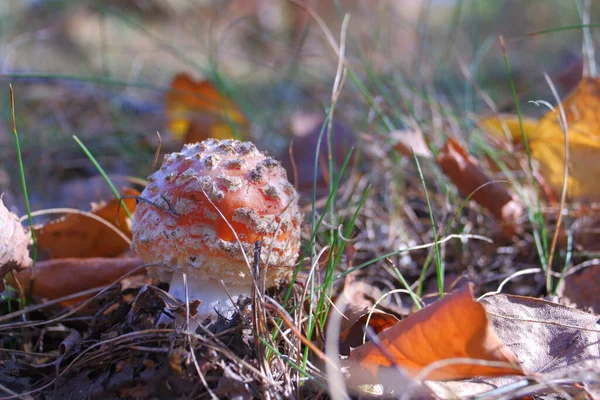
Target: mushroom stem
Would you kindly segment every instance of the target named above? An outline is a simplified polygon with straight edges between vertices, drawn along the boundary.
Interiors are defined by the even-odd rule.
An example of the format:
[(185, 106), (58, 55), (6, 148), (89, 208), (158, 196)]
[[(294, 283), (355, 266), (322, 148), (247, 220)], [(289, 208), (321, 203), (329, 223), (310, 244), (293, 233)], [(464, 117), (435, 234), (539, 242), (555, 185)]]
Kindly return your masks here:
[[(235, 304), (240, 296), (248, 296), (251, 291), (251, 283), (241, 279), (239, 283), (233, 284), (224, 284), (220, 281), (216, 279), (195, 276), (192, 274), (187, 274), (188, 295), (187, 299), (190, 304), (197, 300), (200, 302), (195, 315), (190, 315), (190, 320), (195, 319), (200, 322), (209, 316), (215, 316), (217, 313), (227, 318), (231, 318), (236, 311)], [(183, 273), (174, 271), (170, 284), (169, 292), (174, 298), (183, 300), (185, 303), (186, 294), (183, 277)]]

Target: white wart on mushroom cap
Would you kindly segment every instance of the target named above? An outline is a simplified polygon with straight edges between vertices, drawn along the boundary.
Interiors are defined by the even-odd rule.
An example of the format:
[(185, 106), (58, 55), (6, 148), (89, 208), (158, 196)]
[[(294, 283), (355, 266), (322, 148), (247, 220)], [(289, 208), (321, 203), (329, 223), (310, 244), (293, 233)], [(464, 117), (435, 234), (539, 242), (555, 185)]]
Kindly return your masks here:
[[(155, 271), (163, 281), (170, 279), (170, 269), (204, 279), (222, 280), (227, 285), (247, 285), (251, 281), (249, 268), (240, 249), (240, 243), (251, 262), (254, 251), (254, 243), (259, 240), (263, 243), (261, 260), (267, 270), (267, 286), (273, 286), (280, 280), (290, 276), (299, 251), (301, 215), (297, 205), (297, 194), (278, 161), (259, 152), (251, 142), (209, 139), (199, 143), (186, 145), (181, 152), (166, 155), (161, 168), (148, 178), (148, 185), (140, 196), (149, 202), (142, 202), (137, 206), (132, 226), (134, 247), (147, 263), (163, 263), (168, 269), (160, 268)], [(155, 204), (171, 212), (166, 212)]]

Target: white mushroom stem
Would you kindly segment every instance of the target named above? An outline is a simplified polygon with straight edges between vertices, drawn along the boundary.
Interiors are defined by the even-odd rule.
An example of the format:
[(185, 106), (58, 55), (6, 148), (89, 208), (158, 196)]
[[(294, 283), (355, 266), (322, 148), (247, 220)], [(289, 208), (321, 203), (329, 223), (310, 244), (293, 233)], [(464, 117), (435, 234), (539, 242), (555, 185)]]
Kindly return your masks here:
[[(187, 299), (190, 304), (199, 299), (200, 304), (195, 315), (191, 315), (190, 320), (195, 319), (200, 322), (209, 316), (215, 316), (217, 312), (227, 318), (231, 318), (236, 310), (234, 303), (241, 296), (250, 296), (252, 282), (240, 278), (240, 282), (236, 284), (226, 284), (226, 286), (219, 280), (212, 278), (192, 275), (188, 273), (187, 275), (188, 295)], [(185, 304), (186, 298), (186, 293), (184, 284), (183, 273), (174, 271), (171, 279), (169, 292), (174, 298), (182, 300)]]

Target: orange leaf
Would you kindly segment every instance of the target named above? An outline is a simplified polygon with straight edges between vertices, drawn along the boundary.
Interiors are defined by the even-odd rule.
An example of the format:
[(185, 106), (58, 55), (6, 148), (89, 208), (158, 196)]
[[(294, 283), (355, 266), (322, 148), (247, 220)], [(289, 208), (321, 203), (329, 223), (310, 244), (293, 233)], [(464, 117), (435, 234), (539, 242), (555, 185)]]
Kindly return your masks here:
[[(447, 296), (398, 323), (378, 335), (380, 344), (392, 358), (393, 362), (404, 369), (409, 375), (414, 377), (425, 367), (433, 362), (455, 358), (467, 358), (490, 361), (499, 361), (513, 364), (513, 367), (497, 367), (469, 364), (451, 364), (432, 371), (426, 378), (430, 380), (455, 379), (484, 376), (522, 375), (523, 371), (517, 358), (492, 330), (484, 307), (472, 299), (472, 287)], [(392, 363), (372, 341), (354, 349), (349, 358), (358, 363), (359, 368), (370, 371), (375, 377), (381, 367), (390, 367)]]
[[(349, 353), (350, 348), (363, 344), (363, 330), (366, 326), (367, 320), (371, 311), (371, 307), (362, 307), (355, 305), (349, 305), (344, 312), (345, 319), (342, 320), (340, 335), (340, 344), (339, 348), (340, 354), (345, 355)], [(369, 320), (369, 327), (377, 334), (390, 327), (398, 322), (398, 318), (391, 314), (377, 309), (374, 309)]]
[(367, 320), (370, 314), (369, 326), (376, 334), (392, 326), (398, 322), (398, 318), (391, 314), (377, 309), (373, 309), (374, 301), (370, 296), (380, 297), (379, 291), (365, 282), (359, 281), (355, 272), (347, 275), (344, 282), (344, 289), (340, 294), (348, 304), (343, 311), (344, 319), (342, 319), (340, 329), (340, 341), (339, 350), (341, 355), (348, 355), (350, 352), (350, 348), (363, 344), (363, 330), (367, 324)]
[[(35, 229), (38, 246), (41, 252), (51, 258), (62, 258), (77, 257), (81, 258), (104, 257), (111, 257), (119, 255), (129, 249), (129, 244), (112, 229), (100, 222), (87, 216), (78, 214), (69, 214), (62, 218), (48, 223)], [(92, 213), (112, 224), (131, 239), (130, 220), (122, 206), (119, 206), (119, 200), (115, 198), (107, 203), (99, 205), (92, 205)], [(129, 210), (133, 212), (136, 206), (135, 198), (123, 199)], [(140, 194), (137, 190), (129, 188), (123, 191), (122, 196), (136, 196)]]
[(171, 88), (167, 93), (165, 99), (165, 107), (169, 122), (169, 129), (174, 136), (185, 143), (197, 142), (209, 138), (225, 139), (238, 137), (235, 130), (239, 129), (243, 131), (247, 129), (248, 122), (235, 103), (226, 97), (216, 89), (210, 81), (197, 82), (184, 72), (176, 75), (171, 84)]
[(464, 196), (472, 195), (472, 199), (485, 208), (498, 220), (504, 223), (507, 229), (512, 230), (519, 218), (523, 213), (523, 207), (503, 184), (494, 181), (479, 167), (477, 162), (462, 147), (458, 142), (450, 138), (438, 154), (437, 160), (444, 173), (457, 187)]
[[(600, 116), (598, 112), (600, 105), (600, 78), (584, 78), (570, 95), (562, 102), (565, 111), (568, 128), (570, 156), (569, 165), (568, 194), (570, 198), (593, 201), (600, 199), (600, 186), (595, 184), (597, 176), (600, 175), (600, 164), (598, 160), (600, 156)], [(555, 111), (549, 111), (540, 121), (534, 134), (531, 138), (531, 146), (532, 156), (540, 162), (540, 172), (557, 195), (562, 191), (565, 156), (564, 134)]]
[[(66, 296), (90, 289), (108, 285), (144, 263), (138, 258), (68, 258), (36, 262), (32, 295), (37, 298), (54, 299)], [(32, 267), (16, 273), (17, 280), (27, 291), (32, 275)], [(15, 287), (16, 282), (9, 276), (8, 283)], [(142, 274), (146, 273), (145, 269), (141, 269), (135, 274)]]

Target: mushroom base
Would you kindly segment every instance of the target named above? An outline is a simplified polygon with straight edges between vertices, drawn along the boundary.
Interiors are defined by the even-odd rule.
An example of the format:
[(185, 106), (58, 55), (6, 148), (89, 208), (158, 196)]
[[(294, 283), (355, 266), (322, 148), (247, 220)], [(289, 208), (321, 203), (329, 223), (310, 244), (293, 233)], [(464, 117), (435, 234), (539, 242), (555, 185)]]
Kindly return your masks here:
[[(195, 319), (196, 326), (208, 317), (215, 318), (219, 314), (230, 319), (237, 310), (235, 304), (240, 296), (250, 296), (252, 283), (248, 282), (242, 281), (237, 284), (224, 284), (215, 279), (199, 277), (194, 277), (187, 273), (188, 297), (187, 299), (190, 304), (197, 300), (200, 301), (195, 315), (190, 315), (190, 324), (193, 325)], [(176, 299), (182, 301), (185, 305), (186, 299), (186, 294), (182, 272), (174, 271), (171, 279), (169, 293)], [(178, 318), (176, 322), (178, 326), (184, 326), (186, 317), (182, 317), (182, 322)], [(194, 326), (189, 327), (194, 329)]]

